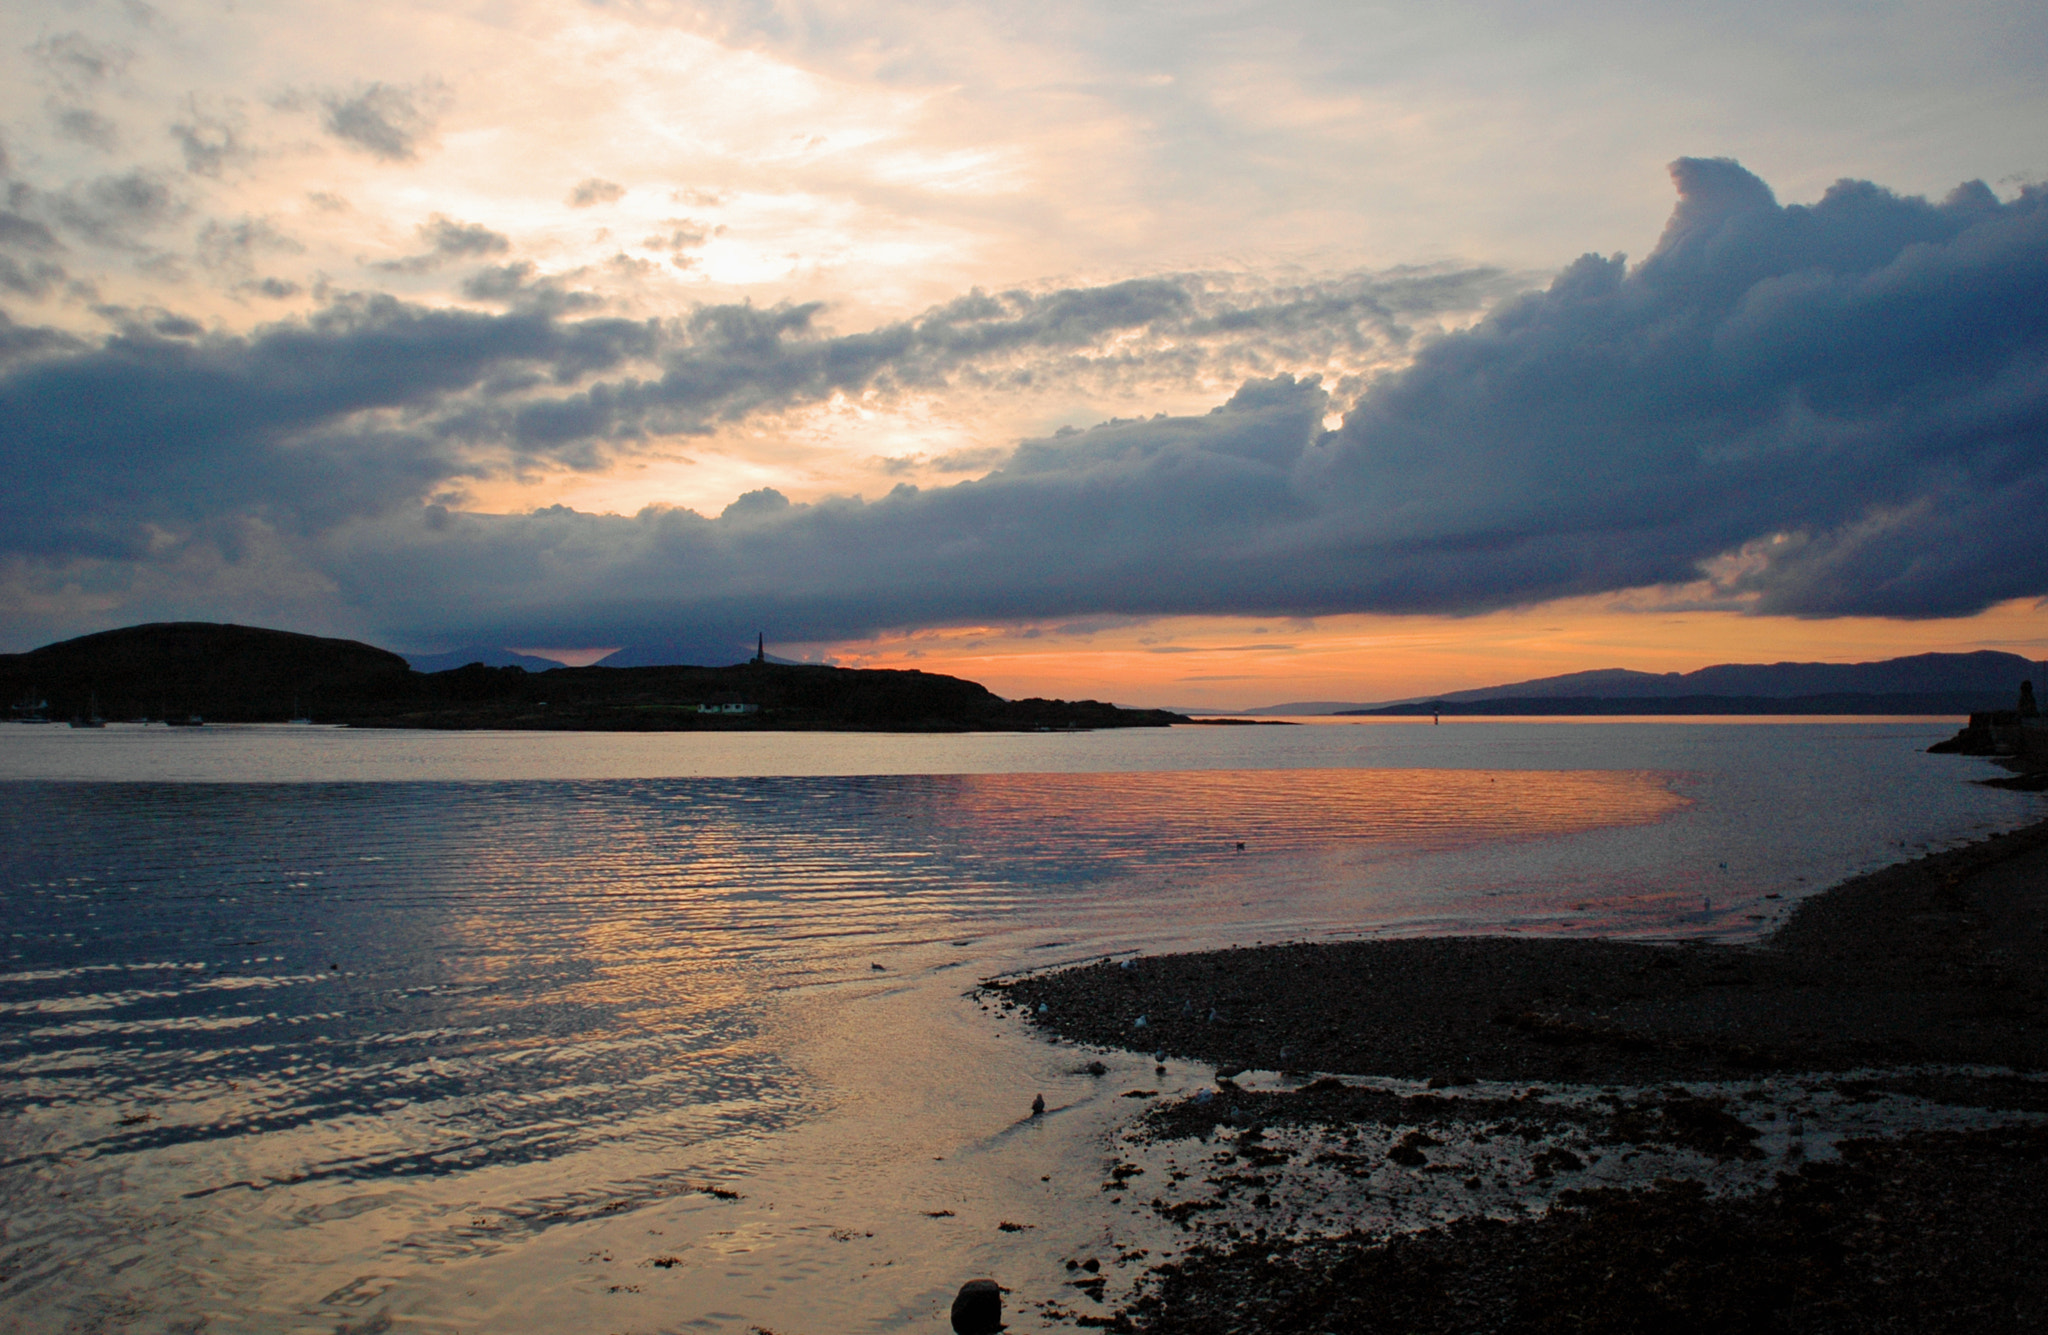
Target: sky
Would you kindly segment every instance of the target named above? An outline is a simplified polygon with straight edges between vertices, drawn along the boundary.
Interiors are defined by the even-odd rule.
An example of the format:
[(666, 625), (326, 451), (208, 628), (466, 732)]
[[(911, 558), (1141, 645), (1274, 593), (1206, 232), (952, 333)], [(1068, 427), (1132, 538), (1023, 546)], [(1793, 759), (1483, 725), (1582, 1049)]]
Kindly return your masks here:
[(237, 620), (427, 652), (487, 643), (585, 661), (733, 661), (762, 633), (782, 656), (960, 673), (999, 691), (1205, 708), (1392, 699), (1602, 666), (1681, 671), (1723, 661), (1857, 661), (1932, 650), (2048, 650), (2048, 15), (2038, 4), (804, 3), (265, 4), (17, 0), (0, 32), (0, 651), (151, 619)]

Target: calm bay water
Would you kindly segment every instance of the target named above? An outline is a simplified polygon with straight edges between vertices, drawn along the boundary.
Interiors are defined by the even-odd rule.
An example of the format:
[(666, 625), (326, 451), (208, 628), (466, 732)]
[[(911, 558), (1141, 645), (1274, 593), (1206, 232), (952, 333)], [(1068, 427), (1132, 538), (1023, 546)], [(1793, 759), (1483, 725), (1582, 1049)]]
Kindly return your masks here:
[[(975, 1273), (1055, 1293), (1064, 1257), (1136, 1237), (1145, 1225), (1099, 1193), (1101, 1136), (1123, 1114), (1124, 1073), (1159, 1087), (1150, 1062), (1118, 1056), (1104, 1081), (1074, 1072), (1077, 1055), (1007, 1032), (963, 995), (983, 976), (1116, 952), (1378, 932), (1472, 930), (1753, 937), (1804, 892), (1899, 857), (2033, 818), (2042, 799), (1973, 787), (1982, 763), (1921, 754), (1952, 722), (1397, 724), (1019, 736), (422, 734), (279, 728), (0, 730), (0, 1330), (941, 1330), (953, 1287)], [(1041, 1090), (1055, 1115), (1022, 1117)]]

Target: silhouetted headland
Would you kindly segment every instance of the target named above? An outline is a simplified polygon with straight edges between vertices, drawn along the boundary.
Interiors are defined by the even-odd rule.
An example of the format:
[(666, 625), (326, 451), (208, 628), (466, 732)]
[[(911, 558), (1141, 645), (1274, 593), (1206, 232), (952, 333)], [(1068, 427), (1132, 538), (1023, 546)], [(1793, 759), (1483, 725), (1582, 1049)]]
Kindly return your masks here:
[(214, 722), (281, 722), (298, 716), (359, 727), (624, 731), (823, 730), (934, 732), (1155, 727), (1188, 721), (1167, 711), (1126, 709), (1098, 701), (1004, 700), (977, 683), (934, 673), (756, 662), (717, 667), (563, 668), (541, 673), (475, 664), (434, 673), (417, 673), (397, 654), (362, 643), (252, 627), (189, 622), (152, 624), (103, 632), (0, 658), (0, 700), (45, 699), (52, 719), (97, 709), (113, 719), (199, 716)]
[(2031, 679), (2022, 682), (2014, 709), (1972, 712), (1965, 727), (1954, 737), (1929, 747), (1930, 752), (1992, 758), (2014, 772), (2010, 777), (1979, 781), (1991, 786), (2028, 791), (2048, 790), (2048, 719), (2041, 716)]

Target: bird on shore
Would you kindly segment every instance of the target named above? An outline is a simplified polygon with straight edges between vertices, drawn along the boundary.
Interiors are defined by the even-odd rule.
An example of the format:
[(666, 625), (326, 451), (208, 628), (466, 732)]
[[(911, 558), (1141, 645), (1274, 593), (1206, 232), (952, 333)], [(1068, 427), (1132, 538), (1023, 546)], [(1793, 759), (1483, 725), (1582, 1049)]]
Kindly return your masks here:
[(1042, 1116), (1046, 1106), (1042, 1093), (1034, 1096), (1031, 1106), (1031, 1114), (1033, 1118)]

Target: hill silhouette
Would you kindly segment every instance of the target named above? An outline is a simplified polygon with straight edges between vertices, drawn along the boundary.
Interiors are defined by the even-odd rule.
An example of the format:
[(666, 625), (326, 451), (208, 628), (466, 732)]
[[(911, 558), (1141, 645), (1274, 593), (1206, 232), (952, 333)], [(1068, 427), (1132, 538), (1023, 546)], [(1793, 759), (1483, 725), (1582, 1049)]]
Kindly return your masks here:
[(10, 705), (33, 690), (49, 701), (52, 719), (84, 714), (96, 700), (99, 712), (111, 719), (198, 715), (222, 721), (285, 720), (295, 710), (353, 708), (379, 700), (403, 698), (413, 674), (402, 656), (361, 643), (254, 627), (178, 621), (127, 627), (56, 643), (22, 654), (0, 656), (0, 700)]
[(95, 634), (0, 658), (0, 701), (11, 703), (34, 693), (49, 701), (51, 718), (83, 715), (94, 701), (107, 718), (202, 716), (216, 722), (276, 722), (303, 711), (318, 721), (382, 727), (450, 729), (488, 728), (605, 731), (782, 730), (959, 731), (1164, 726), (1183, 719), (1165, 711), (1124, 709), (1098, 701), (1005, 700), (970, 680), (922, 672), (761, 662), (720, 667), (560, 668), (544, 673), (475, 664), (436, 673), (416, 673), (400, 655), (365, 644), (267, 629), (208, 623), (157, 623)]

